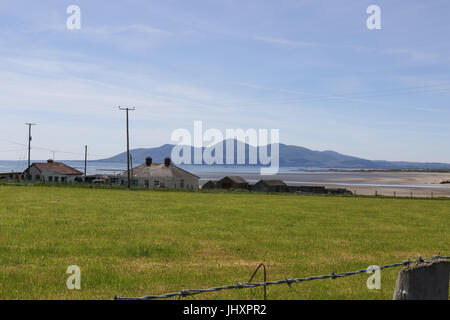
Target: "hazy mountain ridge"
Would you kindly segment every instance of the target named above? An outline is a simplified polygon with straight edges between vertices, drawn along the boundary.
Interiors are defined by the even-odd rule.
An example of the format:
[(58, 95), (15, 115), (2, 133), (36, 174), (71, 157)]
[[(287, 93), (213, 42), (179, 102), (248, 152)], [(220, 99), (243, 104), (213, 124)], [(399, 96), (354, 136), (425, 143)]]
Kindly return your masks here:
[[(346, 155), (330, 150), (322, 151), (315, 151), (303, 147), (291, 145), (279, 144), (280, 166), (287, 167), (306, 167), (325, 168), (348, 169), (352, 168), (369, 169), (450, 169), (450, 164), (444, 163), (429, 163), (398, 161), (370, 160)], [(172, 150), (175, 145), (170, 144), (166, 144), (159, 147), (153, 148), (142, 148), (130, 150), (132, 158), (133, 165), (142, 164), (148, 156), (152, 157), (154, 162), (163, 162), (165, 157), (170, 157)], [(250, 150), (258, 155), (258, 164), (260, 164), (259, 157), (259, 148), (234, 140), (234, 164), (237, 164), (237, 148), (238, 144), (245, 149), (245, 164), (249, 166), (249, 154)], [(126, 151), (110, 158), (98, 160), (96, 161), (113, 162), (122, 163), (126, 162)], [(225, 142), (221, 142), (223, 145), (224, 154), (223, 158), (225, 163), (227, 153), (226, 152)], [(193, 163), (194, 151), (195, 147), (191, 147), (191, 163)], [(269, 145), (268, 149), (269, 155), (272, 147), (273, 146)], [(205, 148), (202, 148), (202, 155)]]

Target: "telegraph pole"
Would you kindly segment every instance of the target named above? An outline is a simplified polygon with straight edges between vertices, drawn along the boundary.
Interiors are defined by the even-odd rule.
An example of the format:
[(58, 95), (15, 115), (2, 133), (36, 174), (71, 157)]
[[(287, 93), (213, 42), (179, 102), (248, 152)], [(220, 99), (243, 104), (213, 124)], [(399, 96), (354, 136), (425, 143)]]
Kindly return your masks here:
[(29, 130), (28, 147), (28, 166), (27, 168), (31, 167), (30, 166), (30, 158), (31, 142), (32, 138), (31, 134), (31, 130), (32, 126), (34, 126), (37, 124), (29, 123), (24, 123), (28, 126)]
[(85, 154), (84, 169), (84, 176), (86, 179), (87, 171), (87, 153), (88, 147), (86, 144), (85, 149)]
[(131, 169), (131, 176), (134, 177), (133, 172), (133, 161), (131, 153), (130, 155)]
[(131, 180), (130, 173), (130, 161), (129, 142), (129, 111), (133, 111), (136, 109), (134, 108), (123, 108), (119, 106), (119, 110), (127, 111), (126, 112), (126, 121), (127, 139), (127, 168), (128, 184), (128, 188), (131, 189), (131, 183), (130, 178)]

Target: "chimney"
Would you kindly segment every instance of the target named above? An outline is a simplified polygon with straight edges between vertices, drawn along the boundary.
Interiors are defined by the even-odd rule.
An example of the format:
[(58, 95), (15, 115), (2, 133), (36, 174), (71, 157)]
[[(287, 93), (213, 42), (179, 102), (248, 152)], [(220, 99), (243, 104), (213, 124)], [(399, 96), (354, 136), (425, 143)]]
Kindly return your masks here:
[(51, 159), (48, 159), (47, 162), (48, 163), (52, 163), (55, 162)]
[(164, 160), (164, 163), (166, 167), (169, 167), (171, 162), (171, 159), (168, 157), (167, 156)]
[(146, 160), (146, 166), (151, 166), (152, 162), (152, 158), (151, 157), (147, 157)]

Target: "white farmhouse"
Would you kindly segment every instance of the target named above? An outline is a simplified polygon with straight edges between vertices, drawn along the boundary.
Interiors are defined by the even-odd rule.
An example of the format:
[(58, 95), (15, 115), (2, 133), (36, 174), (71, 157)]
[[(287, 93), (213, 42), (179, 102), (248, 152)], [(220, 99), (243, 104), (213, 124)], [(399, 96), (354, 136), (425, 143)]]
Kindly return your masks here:
[[(131, 169), (131, 185), (138, 185), (147, 188), (173, 188), (199, 190), (199, 177), (172, 164), (170, 158), (166, 158), (164, 163), (153, 163), (152, 158), (148, 157), (145, 164), (139, 166)], [(126, 185), (128, 177), (128, 170), (117, 175), (108, 177), (112, 185), (117, 184)]]
[(24, 179), (29, 180), (46, 182), (55, 183), (73, 183), (76, 181), (81, 180), (82, 173), (79, 171), (63, 163), (59, 162), (54, 162), (53, 160), (49, 160), (45, 163), (34, 163), (24, 171)]

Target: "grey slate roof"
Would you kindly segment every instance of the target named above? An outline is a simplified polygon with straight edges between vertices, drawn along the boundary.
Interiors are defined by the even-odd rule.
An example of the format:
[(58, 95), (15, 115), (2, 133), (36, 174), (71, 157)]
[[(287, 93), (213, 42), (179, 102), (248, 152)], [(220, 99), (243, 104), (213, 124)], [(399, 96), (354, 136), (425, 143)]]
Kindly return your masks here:
[[(172, 164), (166, 167), (164, 163), (152, 163), (150, 167), (145, 164), (141, 165), (132, 169), (131, 171), (134, 178), (147, 178), (145, 177), (154, 178), (167, 178), (190, 179), (199, 179), (199, 177), (195, 175)], [(125, 171), (121, 173), (120, 172), (119, 176), (127, 176), (127, 171)]]

